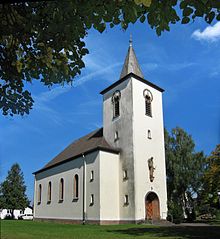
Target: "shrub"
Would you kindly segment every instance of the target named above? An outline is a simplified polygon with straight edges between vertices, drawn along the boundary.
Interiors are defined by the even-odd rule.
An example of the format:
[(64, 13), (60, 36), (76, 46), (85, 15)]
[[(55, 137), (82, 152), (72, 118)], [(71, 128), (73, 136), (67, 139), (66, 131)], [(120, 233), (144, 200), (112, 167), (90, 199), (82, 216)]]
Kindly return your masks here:
[(168, 215), (167, 220), (169, 220), (176, 224), (178, 224), (182, 222), (184, 217), (183, 216), (183, 211), (182, 207), (179, 203), (175, 203), (173, 202), (169, 204), (168, 209), (169, 207), (168, 211)]

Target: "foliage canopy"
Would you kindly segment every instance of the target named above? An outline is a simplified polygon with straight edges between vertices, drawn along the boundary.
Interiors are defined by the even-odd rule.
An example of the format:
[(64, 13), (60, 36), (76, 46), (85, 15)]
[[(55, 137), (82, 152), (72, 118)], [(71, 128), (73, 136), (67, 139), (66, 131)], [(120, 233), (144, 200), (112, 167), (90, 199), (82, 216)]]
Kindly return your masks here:
[(201, 201), (202, 199), (203, 204), (207, 204), (213, 207), (219, 208), (220, 206), (220, 196), (218, 196), (218, 192), (220, 195), (220, 143), (206, 160), (206, 168), (203, 179), (203, 188), (201, 196)]
[[(82, 0), (52, 1), (31, 1), (27, 2), (13, 0), (0, 4), (0, 33), (0, 108), (3, 115), (28, 114), (33, 105), (33, 100), (29, 91), (26, 86), (26, 83), (30, 83), (34, 80), (39, 80), (45, 85), (49, 87), (55, 84), (71, 84), (75, 76), (79, 75), (84, 66), (83, 57), (90, 52), (85, 46), (84, 38), (88, 33), (89, 29), (93, 28), (102, 33), (108, 25), (111, 28), (119, 24), (125, 31), (130, 23), (134, 23), (138, 20), (143, 23), (147, 22), (151, 28), (155, 29), (157, 34), (160, 35), (162, 31), (170, 31), (170, 24), (174, 24), (179, 20), (183, 25), (198, 17), (202, 17), (207, 23), (211, 23), (215, 19), (220, 21), (220, 1), (216, 0), (203, 0), (199, 1), (195, 0), (168, 0), (164, 1), (160, 0), (115, 0), (111, 1), (95, 0), (86, 1)], [(178, 16), (178, 7), (182, 13), (182, 16)]]
[(166, 158), (167, 180), (168, 206), (171, 214), (179, 213), (180, 214), (185, 215), (189, 218), (193, 212), (194, 208), (194, 204), (193, 199), (201, 187), (201, 180), (203, 175), (205, 159), (203, 152), (195, 152), (195, 145), (193, 140), (191, 136), (186, 133), (183, 129), (177, 127), (172, 130), (170, 135), (165, 129), (165, 150)]

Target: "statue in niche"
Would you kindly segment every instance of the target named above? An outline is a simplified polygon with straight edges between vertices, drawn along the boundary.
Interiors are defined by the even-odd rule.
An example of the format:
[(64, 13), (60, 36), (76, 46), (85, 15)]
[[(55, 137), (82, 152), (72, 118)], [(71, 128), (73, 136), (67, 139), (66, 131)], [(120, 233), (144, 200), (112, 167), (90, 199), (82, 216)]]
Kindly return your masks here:
[(148, 163), (149, 171), (150, 175), (149, 173), (150, 177), (150, 181), (153, 182), (154, 178), (154, 172), (155, 168), (153, 164), (153, 158), (152, 156), (149, 160), (148, 158)]

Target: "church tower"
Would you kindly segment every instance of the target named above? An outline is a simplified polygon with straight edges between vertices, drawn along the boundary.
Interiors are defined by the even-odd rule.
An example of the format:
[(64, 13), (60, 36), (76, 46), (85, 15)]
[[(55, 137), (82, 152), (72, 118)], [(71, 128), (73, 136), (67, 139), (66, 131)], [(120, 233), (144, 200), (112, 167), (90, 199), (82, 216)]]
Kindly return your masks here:
[(140, 221), (148, 219), (156, 220), (157, 219), (166, 219), (167, 213), (167, 201), (166, 178), (165, 160), (164, 137), (163, 115), (162, 104), (162, 94), (164, 90), (158, 86), (144, 79), (143, 74), (137, 60), (132, 44), (131, 38), (127, 55), (121, 72), (120, 79), (102, 91), (103, 99), (103, 133), (106, 140), (111, 146), (120, 149), (119, 174), (119, 206), (119, 216), (121, 221)]

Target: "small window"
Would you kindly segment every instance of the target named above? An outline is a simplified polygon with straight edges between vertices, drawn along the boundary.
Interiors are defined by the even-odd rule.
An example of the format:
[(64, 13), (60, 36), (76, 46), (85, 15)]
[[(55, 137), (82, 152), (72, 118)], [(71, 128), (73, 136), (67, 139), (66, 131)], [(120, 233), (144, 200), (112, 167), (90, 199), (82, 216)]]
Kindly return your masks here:
[(114, 137), (114, 141), (117, 141), (119, 138), (118, 130), (117, 132), (116, 130)]
[(51, 201), (51, 182), (49, 182), (48, 185), (48, 194), (47, 203), (50, 203)]
[(127, 170), (124, 170), (123, 173), (123, 180), (127, 180), (128, 179), (128, 175)]
[(42, 192), (42, 188), (41, 184), (39, 184), (38, 189), (38, 204), (42, 203), (41, 202)]
[(74, 196), (73, 194), (74, 199), (78, 199), (79, 197), (79, 176), (76, 174), (74, 177)]
[(120, 116), (120, 101), (121, 95), (120, 91), (116, 90), (118, 91), (115, 91), (112, 97), (113, 109), (113, 118), (116, 118)]
[(90, 181), (91, 183), (94, 179), (94, 171), (92, 170), (90, 174)]
[(127, 206), (129, 204), (128, 195), (125, 195), (124, 198), (124, 205)]
[(151, 132), (152, 131), (148, 129), (147, 134), (148, 139), (152, 139)]
[(94, 205), (94, 194), (91, 194), (90, 199), (90, 206)]
[(64, 199), (64, 182), (63, 178), (61, 178), (59, 188), (59, 202), (62, 202)]

